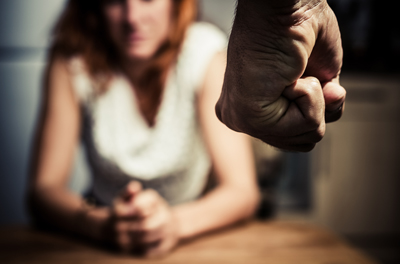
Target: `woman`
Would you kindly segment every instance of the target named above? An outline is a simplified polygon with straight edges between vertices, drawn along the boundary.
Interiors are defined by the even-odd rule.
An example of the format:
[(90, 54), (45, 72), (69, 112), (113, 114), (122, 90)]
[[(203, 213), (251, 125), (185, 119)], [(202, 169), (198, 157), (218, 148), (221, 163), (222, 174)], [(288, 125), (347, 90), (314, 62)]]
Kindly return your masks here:
[[(37, 220), (96, 240), (114, 243), (126, 252), (140, 252), (147, 256), (160, 256), (172, 250), (179, 241), (246, 219), (254, 213), (259, 200), (249, 140), (246, 136), (230, 131), (216, 119), (214, 108), (222, 86), (225, 63), (225, 37), (209, 24), (192, 23), (196, 4), (194, 0), (94, 0), (88, 1), (70, 0), (55, 29), (45, 87), (45, 101), (29, 195), (29, 203), (32, 214)], [(96, 202), (94, 206), (87, 203), (83, 197), (73, 193), (66, 187), (74, 151), (81, 134), (93, 177), (93, 182), (89, 195)], [(201, 197), (211, 165), (218, 179), (218, 186)]]

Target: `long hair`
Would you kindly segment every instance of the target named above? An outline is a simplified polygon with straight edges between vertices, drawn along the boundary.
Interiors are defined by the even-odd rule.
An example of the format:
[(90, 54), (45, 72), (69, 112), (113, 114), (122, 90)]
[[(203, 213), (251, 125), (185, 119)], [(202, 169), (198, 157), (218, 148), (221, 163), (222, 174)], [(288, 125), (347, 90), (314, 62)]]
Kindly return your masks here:
[[(79, 55), (85, 63), (88, 73), (93, 80), (103, 80), (102, 84), (96, 86), (102, 93), (107, 87), (106, 83), (110, 80), (113, 72), (119, 68), (119, 63), (116, 49), (107, 34), (104, 34), (105, 22), (102, 10), (103, 0), (69, 0), (65, 8), (53, 30), (53, 34), (52, 43), (50, 47), (50, 61), (56, 57), (69, 58)], [(141, 93), (145, 95), (139, 102), (142, 113), (151, 124), (155, 116), (161, 100), (162, 93), (169, 67), (174, 63), (176, 59), (184, 39), (186, 30), (190, 24), (195, 19), (196, 13), (196, 0), (173, 0), (172, 21), (172, 26), (167, 39), (159, 48), (138, 83), (138, 88), (142, 88)]]

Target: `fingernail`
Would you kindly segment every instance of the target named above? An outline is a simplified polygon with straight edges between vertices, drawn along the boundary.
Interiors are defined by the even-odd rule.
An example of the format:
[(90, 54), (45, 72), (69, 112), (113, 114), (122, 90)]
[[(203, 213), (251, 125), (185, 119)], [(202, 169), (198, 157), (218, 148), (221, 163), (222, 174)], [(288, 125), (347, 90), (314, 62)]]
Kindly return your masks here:
[(343, 106), (343, 102), (339, 103), (335, 103), (337, 104), (333, 103), (328, 105), (326, 105), (326, 111), (331, 112), (338, 112), (342, 110)]

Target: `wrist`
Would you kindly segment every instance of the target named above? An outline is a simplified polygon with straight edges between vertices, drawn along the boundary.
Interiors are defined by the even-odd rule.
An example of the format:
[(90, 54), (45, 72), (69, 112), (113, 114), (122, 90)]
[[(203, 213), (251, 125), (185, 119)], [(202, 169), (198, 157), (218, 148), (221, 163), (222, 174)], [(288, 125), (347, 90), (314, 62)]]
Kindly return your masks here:
[(192, 220), (191, 216), (193, 212), (190, 211), (190, 206), (188, 207), (185, 203), (184, 205), (180, 205), (172, 208), (172, 214), (174, 219), (175, 225), (176, 235), (178, 239), (179, 240), (183, 240), (188, 239), (196, 235), (198, 233), (194, 230), (196, 229), (195, 224)]
[(88, 237), (96, 241), (102, 241), (104, 242), (109, 240), (109, 225), (111, 217), (111, 213), (108, 207), (87, 207), (82, 209), (81, 215), (82, 215), (81, 219), (81, 223), (77, 223), (82, 227), (82, 233)]

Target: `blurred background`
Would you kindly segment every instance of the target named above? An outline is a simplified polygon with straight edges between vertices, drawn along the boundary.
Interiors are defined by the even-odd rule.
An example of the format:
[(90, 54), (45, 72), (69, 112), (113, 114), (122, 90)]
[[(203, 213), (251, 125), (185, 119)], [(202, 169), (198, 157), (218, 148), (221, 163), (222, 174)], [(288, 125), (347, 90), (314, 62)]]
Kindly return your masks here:
[[(339, 122), (328, 125), (326, 136), (311, 153), (283, 153), (253, 140), (263, 201), (258, 217), (267, 219), (271, 217), (311, 222), (331, 229), (346, 238), (352, 243), (383, 263), (400, 263), (400, 137), (400, 29), (396, 11), (376, 0), (328, 0), (338, 18), (342, 33), (344, 52), (344, 64), (340, 81), (348, 92), (345, 114)], [(26, 189), (29, 154), (39, 105), (43, 70), (45, 65), (50, 30), (66, 0), (14, 0), (0, 2), (0, 199), (0, 225), (25, 224), (29, 221), (24, 205), (24, 194)], [(212, 22), (229, 34), (234, 14), (236, 0), (200, 0), (199, 5), (199, 19)], [(70, 185), (76, 191), (83, 191), (88, 185), (87, 170), (81, 150), (77, 148), (76, 163)]]

